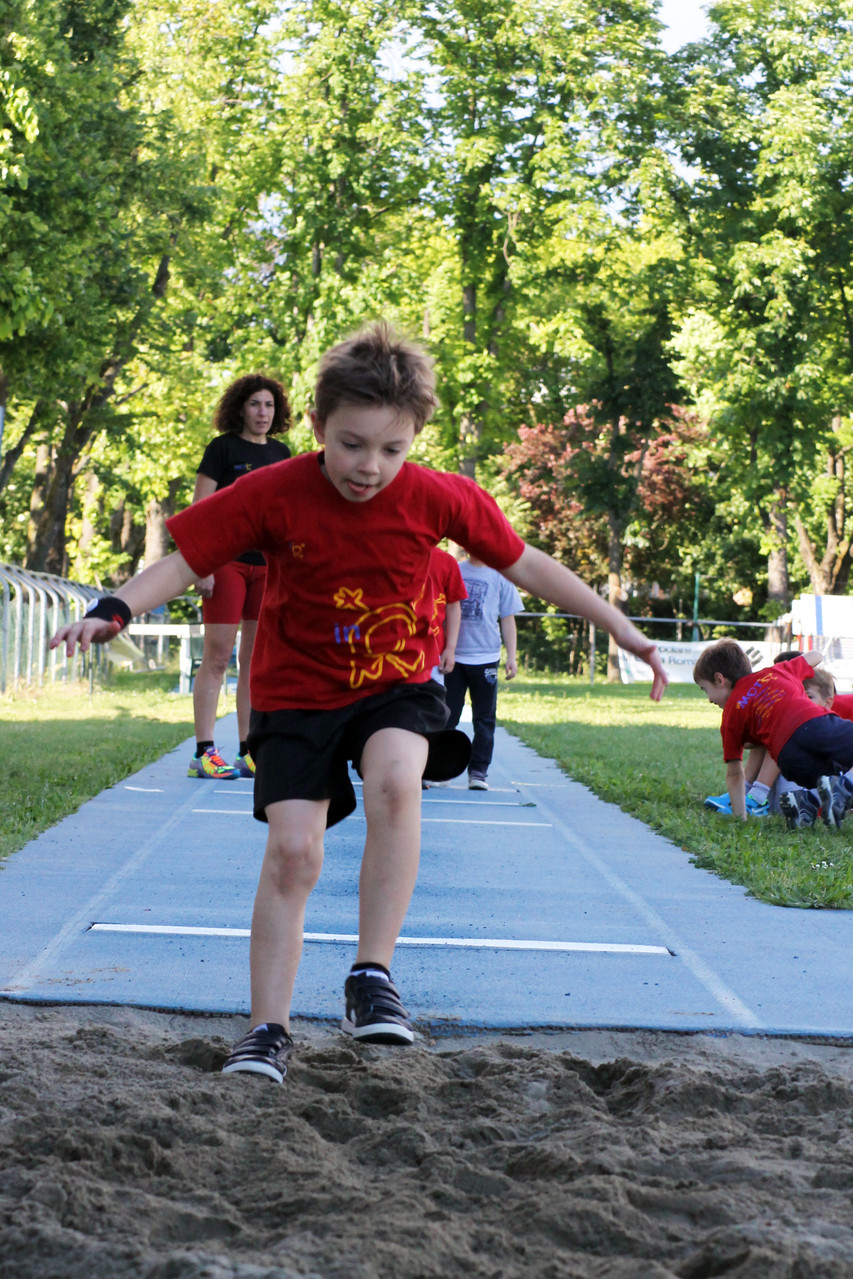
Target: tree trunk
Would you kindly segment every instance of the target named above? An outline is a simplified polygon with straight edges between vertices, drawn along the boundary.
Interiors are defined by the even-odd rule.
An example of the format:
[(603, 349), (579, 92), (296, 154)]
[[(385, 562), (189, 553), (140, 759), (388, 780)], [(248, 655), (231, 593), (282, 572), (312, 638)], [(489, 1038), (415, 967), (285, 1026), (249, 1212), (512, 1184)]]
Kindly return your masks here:
[[(623, 532), (622, 523), (612, 510), (608, 515), (608, 599), (611, 605), (621, 611), (624, 600), (624, 593), (621, 580), (621, 573), (623, 561)], [(618, 656), (618, 645), (611, 634), (608, 644), (607, 683), (618, 683), (621, 679)]]
[(155, 563), (170, 553), (171, 548), (171, 539), (166, 526), (166, 520), (175, 513), (175, 500), (181, 485), (181, 479), (170, 480), (168, 495), (161, 501), (152, 498), (147, 505), (144, 550), (143, 555), (145, 567)]
[(787, 550), (787, 495), (779, 494), (773, 503), (765, 520), (765, 526), (770, 536), (770, 549), (768, 555), (768, 599), (777, 601), (787, 606), (790, 597), (789, 592)]
[(64, 448), (55, 451), (47, 444), (39, 445), (27, 535), (27, 548), (25, 568), (65, 576), (67, 572), (67, 552), (65, 542), (65, 522), (73, 480), (73, 456)]
[(133, 521), (134, 512), (130, 505), (124, 502), (110, 515), (110, 532), (113, 549), (125, 557), (125, 561), (113, 576), (114, 584), (121, 585), (132, 577), (136, 570), (145, 542), (145, 529)]

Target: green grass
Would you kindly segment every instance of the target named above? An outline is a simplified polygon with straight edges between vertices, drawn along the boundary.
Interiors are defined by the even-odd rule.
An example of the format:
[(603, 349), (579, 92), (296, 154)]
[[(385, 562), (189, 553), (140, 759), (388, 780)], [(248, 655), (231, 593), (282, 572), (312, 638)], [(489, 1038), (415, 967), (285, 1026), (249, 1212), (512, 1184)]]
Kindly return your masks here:
[(720, 714), (693, 685), (670, 685), (661, 704), (648, 699), (648, 685), (628, 686), (595, 685), (558, 676), (523, 674), (510, 684), (502, 684), (499, 695), (499, 722), (542, 755), (555, 759), (567, 774), (668, 837), (693, 857), (697, 865), (744, 887), (757, 898), (774, 905), (853, 909), (853, 817), (837, 832), (820, 825), (808, 830), (789, 833), (781, 816), (739, 822), (707, 812), (701, 805), (705, 796), (726, 790), (719, 729)]
[(21, 692), (0, 697), (0, 738), (3, 748), (3, 777), (0, 786), (0, 860), (105, 788), (111, 786), (180, 743), (193, 733), (191, 697), (172, 692), (178, 680), (175, 673), (148, 672), (134, 673), (114, 673), (107, 684), (90, 695), (88, 685), (51, 684), (29, 693)]

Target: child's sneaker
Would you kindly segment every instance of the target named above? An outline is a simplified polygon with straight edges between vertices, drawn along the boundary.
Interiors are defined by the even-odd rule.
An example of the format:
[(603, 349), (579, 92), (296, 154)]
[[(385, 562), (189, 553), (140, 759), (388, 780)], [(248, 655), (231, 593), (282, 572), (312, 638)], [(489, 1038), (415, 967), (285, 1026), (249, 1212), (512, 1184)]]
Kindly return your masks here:
[(367, 1043), (410, 1044), (414, 1038), (411, 1022), (393, 983), (382, 975), (368, 972), (348, 975), (345, 984), (346, 1013), (340, 1028), (355, 1038)]
[(848, 812), (853, 806), (853, 782), (846, 774), (841, 776), (840, 781), (841, 786), (845, 799), (845, 805)]
[(485, 774), (477, 772), (470, 772), (468, 776), (468, 789), (475, 790), (481, 790), (485, 791), (489, 789)]
[(194, 756), (191, 760), (188, 770), (188, 777), (208, 778), (222, 780), (232, 780), (241, 776), (237, 768), (227, 764), (218, 752), (215, 747), (208, 747), (201, 756)]
[(829, 827), (839, 827), (846, 812), (846, 793), (839, 777), (826, 775), (819, 779), (817, 788), (820, 799), (823, 822)]
[(292, 1038), (280, 1024), (268, 1023), (256, 1028), (243, 1037), (234, 1047), (222, 1068), (222, 1073), (244, 1073), (263, 1074), (281, 1084), (287, 1073), (287, 1066), (294, 1047)]
[(801, 790), (783, 792), (779, 797), (780, 808), (785, 817), (787, 829), (791, 830), (813, 826), (819, 813), (819, 803), (809, 791)]
[(247, 750), (245, 754), (238, 754), (234, 761), (233, 767), (237, 770), (239, 778), (254, 778), (256, 771), (255, 761)]
[(766, 801), (760, 801), (750, 795), (746, 795), (745, 806), (747, 816), (756, 817), (761, 817), (768, 816), (769, 812), (769, 807)]
[(717, 796), (710, 796), (705, 799), (703, 803), (703, 808), (726, 815), (732, 814), (730, 798), (727, 792)]

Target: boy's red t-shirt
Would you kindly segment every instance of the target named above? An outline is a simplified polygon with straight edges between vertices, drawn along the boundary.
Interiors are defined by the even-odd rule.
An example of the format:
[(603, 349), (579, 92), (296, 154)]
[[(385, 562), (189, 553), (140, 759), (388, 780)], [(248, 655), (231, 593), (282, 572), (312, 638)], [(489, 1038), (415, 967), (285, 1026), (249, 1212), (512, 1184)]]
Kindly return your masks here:
[(832, 705), (829, 709), (831, 713), (836, 715), (843, 719), (853, 721), (853, 694), (835, 694)]
[(436, 547), (430, 554), (429, 569), (433, 599), (433, 608), (431, 617), (430, 632), (435, 644), (435, 652), (433, 666), (437, 663), (445, 647), (443, 624), (448, 604), (457, 603), (467, 598), (467, 590), (457, 560), (450, 553)]
[(407, 461), (390, 485), (364, 504), (343, 499), (321, 470), (321, 454), (309, 453), (254, 472), (169, 519), (166, 524), (181, 553), (199, 578), (214, 572), (248, 548), (261, 549), (267, 562), (267, 579), (251, 667), (251, 701), (256, 710), (336, 708), (404, 682), (419, 683), (430, 678), (436, 639), (430, 634), (434, 605), (429, 569), (430, 553), (445, 535), (499, 571), (518, 561), (525, 547), (492, 498), (467, 477), (432, 471)]
[(724, 759), (728, 761), (742, 759), (744, 744), (764, 745), (773, 759), (777, 759), (780, 752), (795, 730), (808, 720), (828, 714), (827, 710), (813, 703), (803, 690), (803, 681), (813, 676), (813, 667), (803, 656), (759, 670), (738, 680), (724, 706), (721, 723)]

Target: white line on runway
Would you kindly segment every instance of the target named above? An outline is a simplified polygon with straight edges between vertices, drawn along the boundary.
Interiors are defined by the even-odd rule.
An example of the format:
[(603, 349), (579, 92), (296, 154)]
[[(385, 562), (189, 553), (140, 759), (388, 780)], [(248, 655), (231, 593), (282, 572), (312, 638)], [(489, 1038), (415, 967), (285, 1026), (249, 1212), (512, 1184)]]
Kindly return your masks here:
[[(493, 820), (470, 818), (440, 818), (422, 817), (422, 823), (441, 824), (465, 824), (524, 827), (550, 828), (552, 823)], [(249, 810), (215, 809), (192, 809), (193, 814), (253, 816), (253, 812)]]
[(521, 822), (513, 821), (453, 818), (436, 818), (422, 817), (422, 823), (441, 824), (468, 824), (502, 826), (513, 826), (547, 828), (551, 828), (551, 823), (535, 822)]
[(209, 809), (192, 809), (193, 814), (221, 814), (232, 815), (253, 816), (252, 810)]
[[(490, 801), (485, 801), (489, 807), (501, 806), (510, 807), (532, 807), (535, 805), (529, 804), (525, 804), (519, 801)], [(424, 797), (423, 802), (427, 804), (440, 803), (460, 806), (464, 804), (464, 800), (441, 799), (437, 798), (428, 798)], [(479, 800), (474, 802), (479, 803), (483, 803), (484, 801)]]
[(127, 785), (123, 788), (130, 791), (145, 793), (163, 793), (162, 788), (147, 788), (129, 785)]
[[(520, 940), (510, 939), (464, 938), (398, 937), (397, 945), (410, 946), (568, 952), (671, 955), (667, 947), (635, 944)], [(115, 932), (164, 935), (248, 938), (251, 930), (244, 929), (192, 926), (148, 925), (93, 923), (88, 931)], [(305, 942), (339, 943), (358, 943), (358, 936), (351, 934), (304, 933)]]

